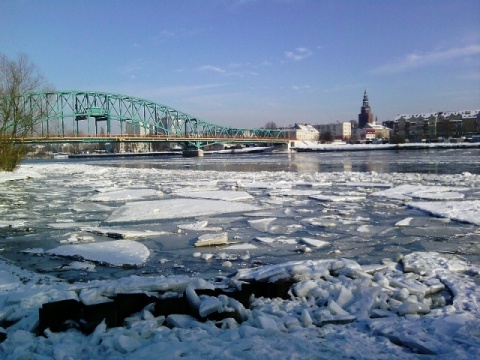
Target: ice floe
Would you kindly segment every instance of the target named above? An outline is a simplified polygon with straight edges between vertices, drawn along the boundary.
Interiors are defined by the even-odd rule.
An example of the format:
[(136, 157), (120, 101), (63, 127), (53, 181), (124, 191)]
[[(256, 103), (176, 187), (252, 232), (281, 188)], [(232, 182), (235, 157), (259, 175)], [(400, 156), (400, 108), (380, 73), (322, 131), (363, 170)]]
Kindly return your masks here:
[(414, 198), (430, 199), (445, 200), (463, 198), (463, 194), (458, 192), (464, 190), (468, 189), (460, 187), (436, 186), (432, 186), (418, 185), (404, 184), (386, 190), (378, 191), (372, 194), (374, 196), (379, 196), (402, 200), (410, 200)]
[(45, 254), (72, 258), (75, 257), (79, 257), (87, 260), (106, 264), (114, 266), (123, 266), (127, 265), (132, 266), (140, 266), (144, 264), (150, 255), (150, 252), (147, 247), (140, 243), (129, 240), (116, 240), (112, 241), (85, 244), (63, 245), (46, 251)]
[(220, 200), (194, 199), (166, 199), (164, 200), (159, 200), (129, 203), (114, 211), (105, 221), (107, 223), (132, 222), (149, 221), (154, 220), (167, 219), (184, 218), (228, 213), (243, 212), (258, 210), (259, 207), (245, 203), (224, 201)]
[(430, 202), (426, 201), (420, 202), (408, 202), (407, 206), (423, 211), (433, 215), (471, 224), (480, 225), (480, 200), (473, 200), (467, 201), (436, 201)]
[(161, 191), (153, 189), (116, 189), (109, 191), (103, 192), (93, 195), (90, 199), (91, 201), (98, 202), (126, 201), (135, 201), (151, 199), (162, 197), (163, 193)]
[(103, 236), (106, 236), (112, 238), (121, 239), (144, 238), (169, 234), (169, 232), (163, 231), (141, 230), (119, 229), (114, 228), (92, 227), (83, 227), (82, 230), (88, 232)]
[(224, 245), (228, 244), (228, 233), (224, 232), (225, 233), (215, 234), (206, 234), (199, 236), (197, 240), (194, 244), (195, 247), (209, 246), (213, 246)]
[(176, 196), (199, 199), (211, 199), (216, 200), (235, 201), (248, 200), (253, 199), (253, 196), (248, 193), (244, 191), (222, 190), (216, 190), (212, 191), (181, 191), (175, 192)]
[(366, 196), (362, 195), (310, 195), (309, 198), (320, 201), (331, 202), (354, 202), (359, 201), (365, 199)]

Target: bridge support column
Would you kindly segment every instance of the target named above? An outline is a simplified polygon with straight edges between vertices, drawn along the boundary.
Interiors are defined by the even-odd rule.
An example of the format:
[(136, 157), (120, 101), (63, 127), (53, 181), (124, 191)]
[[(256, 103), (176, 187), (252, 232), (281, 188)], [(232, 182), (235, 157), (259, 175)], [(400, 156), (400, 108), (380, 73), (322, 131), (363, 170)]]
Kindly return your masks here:
[(203, 150), (199, 149), (186, 149), (188, 150), (184, 150), (182, 155), (184, 156), (182, 157), (203, 157), (204, 155), (204, 154)]

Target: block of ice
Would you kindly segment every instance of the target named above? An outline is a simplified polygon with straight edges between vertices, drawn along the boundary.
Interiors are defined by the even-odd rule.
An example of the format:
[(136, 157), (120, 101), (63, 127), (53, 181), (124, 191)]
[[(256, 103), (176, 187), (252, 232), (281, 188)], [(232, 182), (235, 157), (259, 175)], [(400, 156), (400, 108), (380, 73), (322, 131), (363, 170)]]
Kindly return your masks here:
[(329, 245), (329, 242), (317, 239), (311, 238), (303, 237), (299, 239), (299, 243), (307, 245), (313, 247), (317, 248), (321, 248)]
[(222, 245), (226, 245), (228, 242), (228, 233), (224, 232), (225, 233), (215, 234), (206, 234), (199, 236), (197, 240), (194, 244), (195, 247), (210, 246)]

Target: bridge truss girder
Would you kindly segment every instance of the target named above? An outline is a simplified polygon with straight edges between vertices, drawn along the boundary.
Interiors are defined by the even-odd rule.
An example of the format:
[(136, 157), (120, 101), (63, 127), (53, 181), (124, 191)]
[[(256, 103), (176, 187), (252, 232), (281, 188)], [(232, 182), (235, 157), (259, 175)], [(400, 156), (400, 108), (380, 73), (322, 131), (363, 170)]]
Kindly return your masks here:
[[(84, 91), (55, 91), (25, 94), (23, 103), (28, 107), (32, 114), (40, 114), (34, 120), (35, 135), (45, 138), (54, 137), (81, 137), (86, 134), (91, 137), (90, 131), (94, 131), (95, 136), (99, 135), (98, 122), (106, 122), (106, 132), (101, 135), (114, 136), (154, 136), (178, 138), (209, 138), (211, 143), (218, 139), (228, 138), (232, 141), (253, 140), (258, 139), (259, 142), (269, 140), (286, 140), (284, 130), (236, 128), (212, 124), (167, 106), (143, 99), (118, 94)], [(199, 148), (204, 143), (192, 139), (190, 143)], [(83, 121), (87, 121), (87, 129), (81, 128)], [(93, 119), (95, 129), (89, 129)]]

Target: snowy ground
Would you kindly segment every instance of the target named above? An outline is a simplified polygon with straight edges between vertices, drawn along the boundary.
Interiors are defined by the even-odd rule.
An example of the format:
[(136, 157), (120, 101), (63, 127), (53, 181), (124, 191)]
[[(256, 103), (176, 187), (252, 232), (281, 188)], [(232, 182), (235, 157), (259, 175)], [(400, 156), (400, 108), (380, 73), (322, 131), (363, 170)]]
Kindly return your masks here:
[[(15, 174), (0, 174), (0, 254), (7, 260), (0, 262), (0, 332), (6, 333), (6, 340), (0, 344), (0, 357), (9, 358), (159, 358), (205, 358), (422, 358), (429, 354), (445, 358), (476, 358), (480, 357), (479, 284), (480, 246), (480, 176), (468, 173), (452, 175), (353, 173), (231, 172), (114, 168), (59, 163), (55, 164), (22, 166)], [(238, 286), (250, 279), (270, 281), (287, 278), (295, 280), (289, 300), (256, 298), (248, 308), (235, 307), (245, 321), (228, 320), (200, 322), (185, 316), (156, 317), (147, 309), (129, 319), (122, 328), (106, 328), (101, 325), (88, 337), (75, 330), (36, 336), (32, 333), (38, 320), (38, 309), (44, 302), (75, 298), (100, 301), (114, 292), (157, 292), (161, 283), (163, 289), (179, 292), (213, 285), (198, 279), (215, 279), (217, 274), (223, 285)], [(203, 313), (235, 306), (225, 298), (199, 297), (187, 291), (192, 306)], [(199, 238), (210, 238), (227, 232), (228, 243), (212, 247), (194, 247)]]

